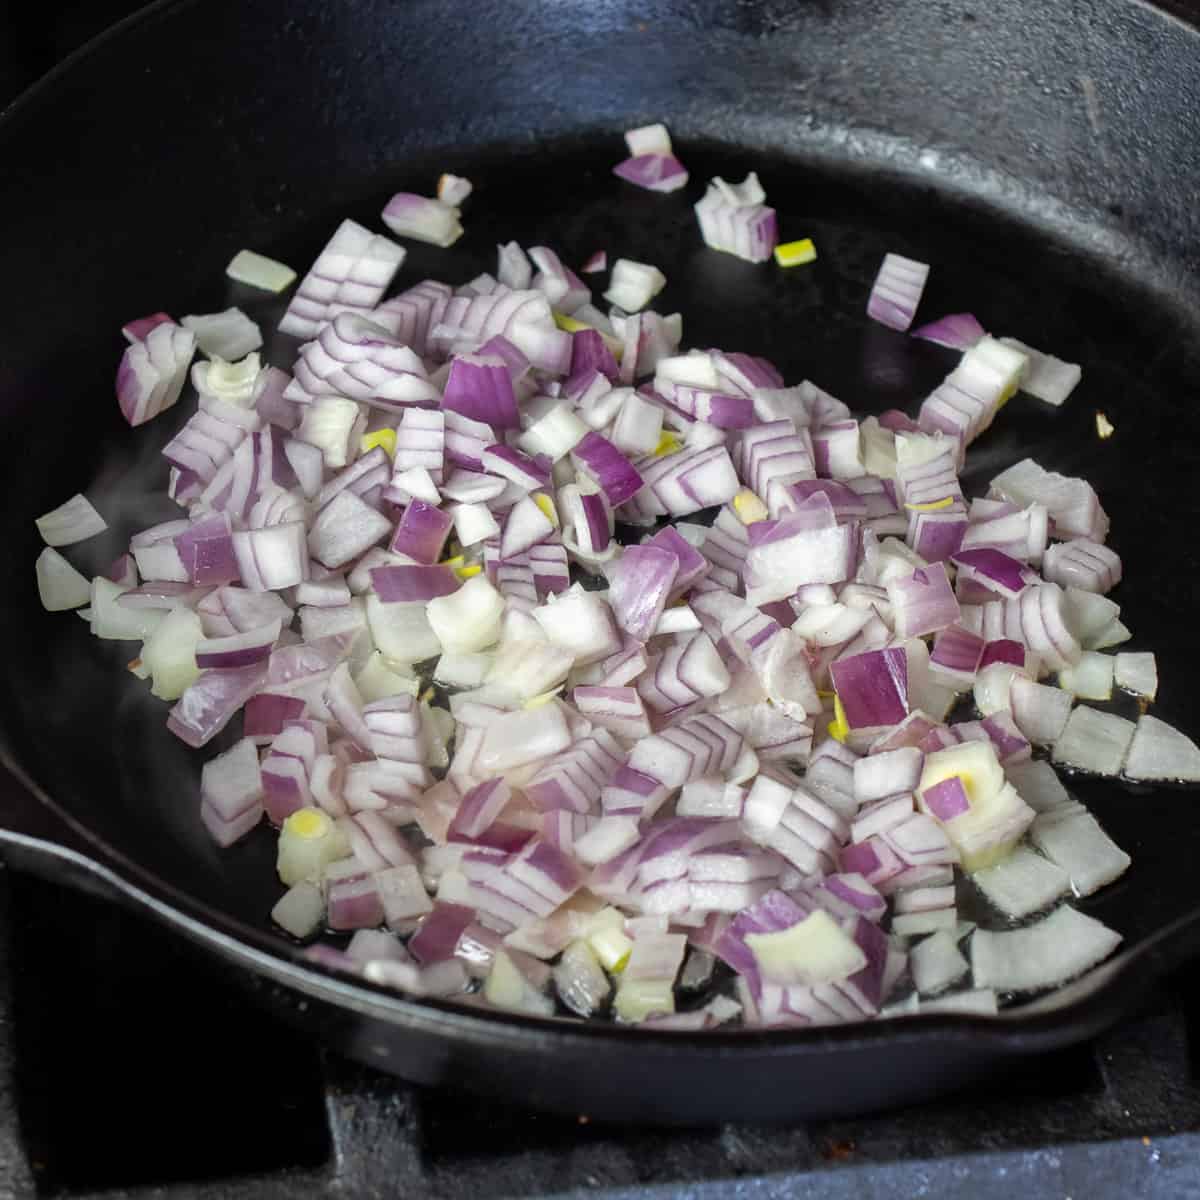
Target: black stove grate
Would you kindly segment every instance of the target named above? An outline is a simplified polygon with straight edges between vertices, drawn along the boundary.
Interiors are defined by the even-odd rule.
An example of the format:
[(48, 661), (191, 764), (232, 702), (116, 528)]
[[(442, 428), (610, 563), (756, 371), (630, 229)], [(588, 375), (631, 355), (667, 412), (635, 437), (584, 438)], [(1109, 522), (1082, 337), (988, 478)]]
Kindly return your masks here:
[(1176, 975), (1137, 1014), (1096, 1043), (1028, 1060), (1002, 1079), (986, 1080), (961, 1095), (891, 1113), (781, 1128), (735, 1125), (685, 1131), (598, 1125), (411, 1086), (344, 1060), (267, 1016), (211, 960), (138, 914), (24, 875), (0, 873), (0, 924), (4, 929), (0, 1006), (0, 1195), (234, 1198), (258, 1195), (321, 1197), (379, 1194), (445, 1198), (574, 1195), (624, 1196), (901, 1197), (929, 1196), (1122, 1198), (1200, 1196), (1200, 970)]

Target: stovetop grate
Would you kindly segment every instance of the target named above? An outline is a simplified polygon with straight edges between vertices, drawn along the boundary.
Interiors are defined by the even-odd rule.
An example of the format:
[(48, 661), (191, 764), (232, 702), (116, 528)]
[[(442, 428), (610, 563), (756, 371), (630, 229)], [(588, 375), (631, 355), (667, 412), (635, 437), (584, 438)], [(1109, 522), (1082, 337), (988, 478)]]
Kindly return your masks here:
[(212, 1200), (250, 1196), (415, 1195), (438, 1198), (566, 1195), (899, 1197), (944, 1195), (1103, 1198), (1200, 1196), (1200, 971), (1177, 975), (1134, 1017), (1096, 1043), (1030, 1059), (1003, 1079), (985, 1081), (959, 1096), (872, 1117), (813, 1122), (785, 1128), (737, 1125), (688, 1130), (604, 1126), (408, 1085), (337, 1057), (265, 1014), (201, 953), (139, 915), (31, 877), (0, 874), (4, 994), (0, 999), (0, 1194), (159, 1196)]

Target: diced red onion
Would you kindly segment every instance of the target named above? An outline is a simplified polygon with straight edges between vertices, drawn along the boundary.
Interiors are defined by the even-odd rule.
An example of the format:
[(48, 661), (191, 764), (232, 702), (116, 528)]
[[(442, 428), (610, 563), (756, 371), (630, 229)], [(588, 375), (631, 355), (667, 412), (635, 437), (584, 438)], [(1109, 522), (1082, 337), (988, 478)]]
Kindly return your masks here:
[(431, 566), (419, 565), (412, 566), (395, 565), (375, 568), (370, 572), (372, 587), (383, 602), (400, 602), (427, 601), (436, 597), (452, 594), (461, 586), (461, 582), (450, 567), (438, 565)]
[(905, 718), (908, 711), (907, 693), (908, 683), (906, 655), (901, 648), (889, 648), (840, 659), (831, 665), (831, 675), (850, 729), (871, 728), (894, 725)]
[(870, 317), (892, 328), (903, 332), (909, 328), (921, 298), (929, 272), (929, 265), (892, 253), (887, 253), (871, 290), (867, 311)]
[(912, 331), (912, 336), (953, 349), (965, 351), (974, 345), (985, 335), (985, 331), (976, 318), (970, 313), (959, 313), (946, 316)]
[(368, 313), (380, 299), (405, 257), (404, 249), (386, 238), (374, 234), (354, 221), (346, 220), (341, 223), (298, 287), (279, 326), (280, 331), (309, 339), (317, 334), (322, 323), (345, 311)]
[(176, 403), (186, 380), (188, 367), (196, 348), (196, 337), (191, 331), (174, 324), (159, 324), (148, 332), (144, 340), (132, 343), (123, 354), (116, 376), (116, 391), (122, 413), (129, 424), (135, 426), (145, 423)]
[(639, 187), (658, 192), (672, 192), (685, 186), (688, 180), (688, 174), (682, 163), (671, 154), (646, 153), (629, 158), (613, 167), (613, 174)]
[(747, 200), (736, 194), (736, 190), (717, 178), (709, 186), (703, 198), (694, 206), (704, 243), (713, 249), (727, 252), (751, 262), (764, 262), (770, 258), (778, 241), (776, 212), (761, 202), (762, 193), (752, 175), (741, 187), (746, 188), (753, 179), (759, 199)]
[(457, 208), (447, 203), (410, 193), (396, 193), (388, 202), (381, 215), (384, 224), (397, 235), (412, 238), (444, 248), (454, 243), (463, 233)]
[(415, 499), (404, 511), (389, 545), (390, 551), (407, 555), (417, 563), (428, 565), (434, 565), (440, 556), (445, 542), (454, 521), (448, 513)]
[(266, 665), (257, 664), (236, 669), (203, 671), (196, 682), (191, 685), (172, 709), (167, 723), (169, 729), (190, 746), (199, 747), (204, 745), (220, 732), (239, 709), (260, 687), (266, 676)]

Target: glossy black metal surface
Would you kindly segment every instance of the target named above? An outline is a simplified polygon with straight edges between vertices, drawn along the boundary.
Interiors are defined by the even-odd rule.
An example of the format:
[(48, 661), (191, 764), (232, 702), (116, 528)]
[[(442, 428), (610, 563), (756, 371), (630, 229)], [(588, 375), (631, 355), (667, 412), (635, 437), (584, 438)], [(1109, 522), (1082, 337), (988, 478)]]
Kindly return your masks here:
[[(399, 283), (437, 274), (458, 282), (491, 265), (496, 240), (545, 241), (576, 262), (596, 247), (659, 264), (672, 282), (661, 304), (684, 308), (686, 340), (767, 353), (794, 379), (809, 376), (860, 410), (912, 405), (947, 372), (948, 356), (864, 320), (865, 293), (886, 248), (934, 263), (923, 315), (972, 308), (986, 325), (1085, 364), (1085, 384), (1061, 414), (1018, 399), (978, 452), (975, 483), (1025, 453), (1098, 483), (1129, 578), (1118, 597), (1141, 645), (1166, 649), (1158, 713), (1194, 733), (1200, 725), (1193, 685), (1200, 648), (1191, 624), (1197, 416), (1188, 399), (1197, 368), (1200, 39), (1188, 26), (1137, 3), (901, 2), (496, 4), (489, 9), (425, 2), (163, 4), (49, 79), (0, 120), (5, 276), (16, 300), (0, 334), (0, 433), (11, 447), (1, 520), (14, 564), (31, 563), (38, 549), (31, 518), (82, 486), (110, 518), (112, 532), (74, 555), (88, 571), (107, 565), (133, 530), (169, 513), (151, 499), (166, 474), (158, 454), (183, 412), (134, 433), (122, 425), (110, 392), (122, 320), (145, 311), (208, 311), (233, 301), (268, 320), (278, 307), (227, 285), (220, 269), (242, 245), (303, 265), (343, 214), (373, 223), (391, 190), (427, 190), (442, 169), (473, 178), (467, 236), (452, 254), (414, 246)], [(210, 845), (195, 816), (198, 759), (162, 730), (163, 710), (120, 668), (131, 647), (93, 642), (80, 621), (41, 613), (30, 579), (0, 610), (8, 657), (0, 720), (10, 754), (75, 825), (32, 829), (50, 813), (17, 791), (4, 800), (9, 827), (71, 847), (42, 864), (102, 876), (222, 955), (251, 966), (283, 1009), (361, 1057), (425, 1082), (451, 1081), (602, 1116), (670, 1120), (784, 1116), (879, 1107), (943, 1088), (1006, 1056), (1083, 1038), (1114, 1018), (1149, 965), (1145, 958), (1072, 1008), (1002, 1025), (946, 1020), (886, 1028), (663, 1041), (611, 1030), (547, 1026), (408, 1003), (301, 968), (264, 921), (276, 893), (267, 833), (224, 853)], [(1087, 906), (1136, 944), (1192, 914), (1193, 796), (1080, 782), (1077, 790), (1136, 861), (1128, 877)], [(689, 206), (707, 176), (759, 169), (787, 236), (814, 236), (822, 254), (814, 269), (785, 273), (735, 262), (700, 247)], [(611, 177), (623, 126), (665, 118), (693, 174), (688, 193), (662, 198), (632, 191)], [(1158, 964), (1193, 949), (1194, 923), (1152, 948)], [(1094, 437), (1097, 408), (1118, 427), (1110, 442)]]

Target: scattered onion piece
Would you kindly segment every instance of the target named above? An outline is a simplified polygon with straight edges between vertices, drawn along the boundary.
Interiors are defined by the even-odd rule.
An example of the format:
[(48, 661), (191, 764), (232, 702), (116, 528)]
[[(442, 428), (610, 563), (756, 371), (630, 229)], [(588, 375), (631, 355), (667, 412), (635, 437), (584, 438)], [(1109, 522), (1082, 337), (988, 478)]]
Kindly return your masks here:
[(245, 248), (234, 255), (226, 269), (227, 276), (235, 281), (278, 294), (291, 285), (297, 277), (297, 272), (284, 264)]

